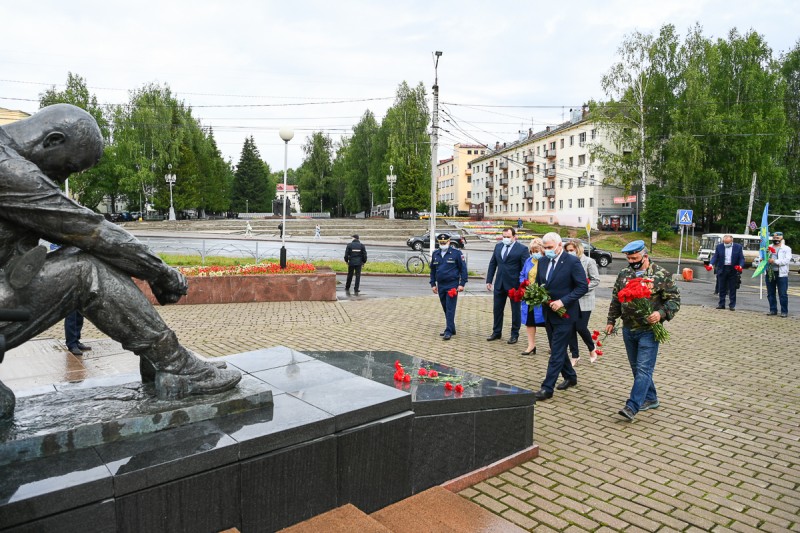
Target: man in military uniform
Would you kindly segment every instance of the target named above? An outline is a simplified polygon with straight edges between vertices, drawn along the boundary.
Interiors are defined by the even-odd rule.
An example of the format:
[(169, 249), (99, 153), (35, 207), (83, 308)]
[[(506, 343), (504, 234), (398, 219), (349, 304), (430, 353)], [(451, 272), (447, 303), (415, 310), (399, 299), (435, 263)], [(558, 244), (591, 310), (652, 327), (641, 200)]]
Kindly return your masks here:
[(353, 278), (355, 274), (355, 295), (359, 294), (360, 279), (362, 267), (367, 261), (367, 253), (365, 248), (359, 239), (359, 234), (352, 235), (353, 241), (347, 245), (345, 253), (344, 260), (348, 265), (348, 272), (346, 282), (345, 290), (349, 292)]
[[(680, 307), (680, 294), (671, 274), (663, 268), (651, 262), (643, 240), (637, 240), (626, 245), (621, 251), (627, 255), (628, 266), (621, 270), (614, 286), (607, 320), (606, 333), (612, 334), (617, 319), (621, 317), (623, 337), (629, 362), (634, 378), (633, 386), (625, 406), (618, 412), (621, 416), (632, 422), (638, 411), (659, 408), (659, 403), (653, 380), (653, 376), (660, 342), (656, 341), (651, 325), (673, 319)], [(633, 302), (621, 303), (618, 298), (619, 291), (626, 287), (629, 280), (638, 277), (652, 280), (650, 303), (654, 311), (646, 317), (642, 317)]]
[[(23, 308), (30, 312), (31, 319), (25, 322), (0, 322), (0, 335), (5, 336), (6, 348), (11, 349), (51, 327), (76, 309), (103, 332), (139, 356), (143, 381), (154, 382), (157, 395), (163, 400), (193, 394), (211, 394), (233, 388), (241, 378), (240, 372), (219, 368), (194, 356), (179, 343), (176, 336), (133, 282), (131, 276), (147, 281), (161, 305), (178, 301), (187, 291), (187, 280), (125, 230), (66, 197), (57, 185), (73, 173), (89, 168), (99, 161), (103, 148), (102, 136), (95, 120), (82, 109), (65, 103), (44, 108), (29, 118), (0, 127), (0, 309)], [(0, 419), (12, 417), (15, 405), (14, 394), (0, 382)], [(40, 238), (64, 245), (50, 254), (38, 243)]]
[(436, 236), (440, 248), (433, 252), (430, 267), (430, 283), (434, 294), (438, 294), (446, 319), (446, 329), (440, 334), (445, 342), (456, 334), (454, 318), (457, 304), (458, 293), (463, 291), (468, 279), (468, 273), (465, 259), (461, 251), (451, 243), (449, 234), (443, 233)]

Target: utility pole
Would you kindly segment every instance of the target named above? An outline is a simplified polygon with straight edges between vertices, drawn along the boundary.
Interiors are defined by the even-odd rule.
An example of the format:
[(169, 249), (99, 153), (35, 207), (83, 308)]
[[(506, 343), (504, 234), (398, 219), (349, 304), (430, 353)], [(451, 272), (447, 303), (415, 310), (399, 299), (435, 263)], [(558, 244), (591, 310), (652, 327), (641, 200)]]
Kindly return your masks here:
[(744, 233), (745, 235), (749, 235), (750, 227), (750, 223), (751, 219), (754, 200), (755, 186), (756, 188), (757, 173), (753, 171), (753, 177), (751, 187), (749, 203), (747, 216)]
[(431, 181), (430, 238), (430, 251), (431, 256), (435, 250), (434, 244), (435, 240), (436, 214), (437, 169), (438, 157), (438, 96), (439, 92), (438, 79), (438, 61), (442, 54), (441, 50), (434, 52), (434, 59), (435, 79), (433, 87), (433, 102), (432, 119), (431, 142)]

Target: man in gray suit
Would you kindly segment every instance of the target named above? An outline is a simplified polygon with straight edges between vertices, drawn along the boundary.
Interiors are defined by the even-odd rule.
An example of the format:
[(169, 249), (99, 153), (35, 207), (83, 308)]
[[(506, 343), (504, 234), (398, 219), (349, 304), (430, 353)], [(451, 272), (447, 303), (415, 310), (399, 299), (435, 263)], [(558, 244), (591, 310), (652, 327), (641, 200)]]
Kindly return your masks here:
[[(516, 233), (513, 227), (507, 227), (502, 231), (503, 241), (497, 244), (489, 264), (486, 281), (487, 290), (494, 291), (493, 321), (493, 331), (486, 341), (493, 341), (501, 338), (505, 305), (509, 289), (519, 287), (519, 277), (523, 267), (530, 254), (528, 247), (516, 242)], [(521, 303), (510, 300), (512, 319), (511, 331), (508, 344), (515, 344), (518, 340), (521, 323)]]

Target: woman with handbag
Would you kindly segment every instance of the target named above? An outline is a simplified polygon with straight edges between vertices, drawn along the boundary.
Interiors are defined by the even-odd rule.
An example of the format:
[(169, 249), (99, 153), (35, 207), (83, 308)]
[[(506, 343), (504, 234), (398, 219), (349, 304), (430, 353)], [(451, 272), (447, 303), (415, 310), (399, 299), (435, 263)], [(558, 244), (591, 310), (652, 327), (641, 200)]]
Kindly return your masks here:
[[(522, 300), (521, 307), (521, 322), (525, 324), (528, 341), (528, 347), (520, 355), (527, 355), (536, 354), (536, 327), (545, 327), (545, 320), (543, 311), (541, 306), (530, 306)], [(529, 247), (531, 255), (526, 261), (520, 274), (520, 283), (528, 280), (531, 284), (535, 283), (538, 265), (538, 261), (543, 255), (543, 241), (539, 238), (532, 238)]]

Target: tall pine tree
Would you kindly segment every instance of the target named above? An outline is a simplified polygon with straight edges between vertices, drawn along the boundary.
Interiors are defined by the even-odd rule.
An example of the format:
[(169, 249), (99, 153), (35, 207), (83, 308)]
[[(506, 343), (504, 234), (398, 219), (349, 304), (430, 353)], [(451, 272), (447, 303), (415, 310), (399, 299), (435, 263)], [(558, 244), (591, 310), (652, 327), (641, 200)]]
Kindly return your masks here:
[(234, 175), (231, 203), (232, 210), (239, 212), (271, 212), (275, 189), (269, 179), (270, 171), (268, 166), (261, 158), (252, 136), (245, 139), (239, 162)]

